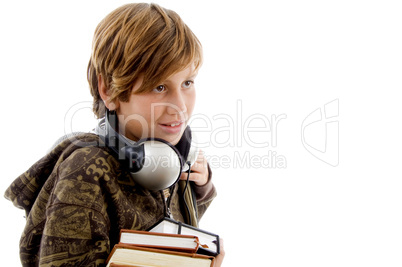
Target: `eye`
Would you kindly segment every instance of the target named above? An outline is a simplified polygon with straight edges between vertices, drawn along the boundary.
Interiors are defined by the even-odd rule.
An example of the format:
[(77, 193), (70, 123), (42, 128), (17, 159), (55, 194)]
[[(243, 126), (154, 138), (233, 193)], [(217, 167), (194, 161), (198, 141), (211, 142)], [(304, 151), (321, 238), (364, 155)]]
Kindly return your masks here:
[(152, 90), (157, 93), (161, 93), (165, 91), (166, 89), (167, 88), (163, 85), (158, 85), (157, 87)]
[(191, 87), (194, 83), (194, 81), (190, 80), (183, 82), (182, 86), (187, 89)]

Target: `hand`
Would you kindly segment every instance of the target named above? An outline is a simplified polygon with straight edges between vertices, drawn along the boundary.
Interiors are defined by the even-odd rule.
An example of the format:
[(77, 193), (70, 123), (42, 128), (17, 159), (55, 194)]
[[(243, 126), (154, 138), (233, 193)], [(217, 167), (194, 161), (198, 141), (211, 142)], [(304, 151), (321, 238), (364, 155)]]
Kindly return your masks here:
[[(201, 186), (205, 185), (208, 181), (209, 174), (208, 170), (207, 161), (202, 150), (200, 150), (197, 158), (195, 162), (191, 168), (191, 171), (189, 180), (195, 182), (196, 185)], [(187, 180), (188, 173), (184, 172), (183, 174), (182, 172), (180, 179), (183, 180)]]
[(214, 267), (220, 267), (223, 261), (225, 254), (224, 247), (223, 243), (224, 243), (222, 238), (221, 237), (219, 241), (220, 245), (220, 254), (215, 257), (215, 260)]

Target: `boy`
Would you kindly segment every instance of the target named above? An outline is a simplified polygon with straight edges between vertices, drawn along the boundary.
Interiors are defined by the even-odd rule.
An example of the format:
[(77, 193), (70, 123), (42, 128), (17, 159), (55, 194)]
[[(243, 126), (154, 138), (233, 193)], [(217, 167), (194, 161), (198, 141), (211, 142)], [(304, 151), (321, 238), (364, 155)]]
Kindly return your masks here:
[[(217, 193), (211, 181), (211, 171), (201, 153), (191, 168), (190, 182), (191, 190), (185, 191), (187, 197), (179, 198), (184, 186), (182, 182), (172, 185), (169, 190), (154, 190), (141, 186), (107, 143), (106, 125), (100, 125), (95, 133), (81, 134), (61, 143), (13, 182), (4, 195), (17, 206), (26, 210), (27, 222), (20, 243), (20, 255), (23, 266), (39, 265), (44, 266), (103, 266), (112, 248), (118, 241), (120, 229), (146, 230), (164, 217), (170, 215), (176, 220), (196, 225)], [(202, 50), (199, 41), (176, 13), (154, 4), (128, 4), (117, 9), (104, 18), (95, 31), (92, 53), (88, 67), (88, 79), (92, 96), (94, 112), (99, 119), (113, 115), (117, 121), (114, 129), (128, 143), (133, 144), (141, 139), (149, 137), (163, 139), (180, 152), (180, 145), (184, 139), (188, 120), (191, 116), (195, 102), (194, 80), (202, 61)], [(196, 204), (183, 206), (184, 199), (194, 199)], [(179, 179), (186, 180), (188, 173), (182, 173)], [(224, 253), (216, 262), (219, 266)]]

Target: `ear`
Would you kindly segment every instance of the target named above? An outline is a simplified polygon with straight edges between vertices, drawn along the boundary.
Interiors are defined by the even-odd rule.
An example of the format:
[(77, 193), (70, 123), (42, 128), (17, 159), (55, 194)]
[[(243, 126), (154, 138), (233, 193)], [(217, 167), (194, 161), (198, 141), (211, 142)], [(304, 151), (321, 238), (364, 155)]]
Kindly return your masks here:
[(100, 74), (98, 77), (98, 90), (99, 94), (103, 101), (107, 109), (112, 110), (116, 110), (118, 107), (118, 101), (114, 101), (112, 102), (110, 101), (111, 97), (110, 97), (108, 88), (105, 83), (104, 80)]

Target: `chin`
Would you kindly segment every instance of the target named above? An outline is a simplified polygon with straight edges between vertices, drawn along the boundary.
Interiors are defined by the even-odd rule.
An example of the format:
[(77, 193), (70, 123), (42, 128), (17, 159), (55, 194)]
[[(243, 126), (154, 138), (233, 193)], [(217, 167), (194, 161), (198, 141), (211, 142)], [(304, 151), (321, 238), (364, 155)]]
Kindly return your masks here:
[(185, 131), (183, 131), (178, 134), (172, 134), (170, 135), (164, 134), (157, 136), (155, 136), (166, 141), (173, 145), (176, 145), (180, 140), (184, 132)]
[(169, 138), (161, 138), (163, 139), (173, 145), (173, 146), (177, 144), (180, 140), (182, 135), (178, 136), (178, 135), (174, 136), (173, 136)]

